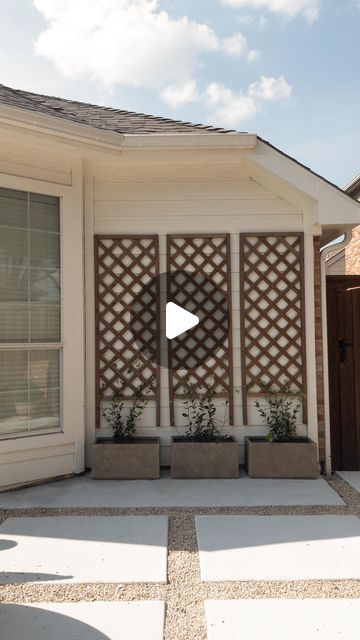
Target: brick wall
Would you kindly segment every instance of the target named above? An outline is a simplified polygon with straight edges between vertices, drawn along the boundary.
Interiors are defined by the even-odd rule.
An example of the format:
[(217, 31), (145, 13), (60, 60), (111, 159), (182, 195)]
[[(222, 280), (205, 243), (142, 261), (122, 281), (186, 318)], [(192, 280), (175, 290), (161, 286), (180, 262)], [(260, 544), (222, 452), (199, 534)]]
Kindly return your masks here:
[(360, 225), (353, 230), (352, 239), (345, 249), (345, 253), (346, 275), (360, 275)]
[(325, 461), (325, 421), (324, 398), (323, 363), (323, 348), (322, 315), (321, 274), (320, 238), (321, 237), (314, 237), (314, 286), (315, 308), (315, 340), (317, 400), (318, 437), (319, 453), (319, 460), (323, 470)]

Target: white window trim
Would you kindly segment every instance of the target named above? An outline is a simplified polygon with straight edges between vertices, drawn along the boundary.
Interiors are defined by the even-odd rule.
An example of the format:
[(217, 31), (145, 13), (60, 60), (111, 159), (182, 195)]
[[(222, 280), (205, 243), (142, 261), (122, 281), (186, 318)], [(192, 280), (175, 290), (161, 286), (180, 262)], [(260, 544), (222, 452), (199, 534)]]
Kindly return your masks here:
[[(68, 447), (66, 455), (73, 455), (72, 469), (76, 474), (84, 471), (85, 403), (85, 325), (84, 320), (85, 304), (84, 263), (84, 216), (83, 165), (81, 157), (69, 153), (69, 148), (60, 147), (59, 152), (66, 155), (68, 164), (71, 168), (71, 186), (39, 179), (0, 173), (0, 187), (60, 197), (61, 268), (62, 334), (62, 372), (61, 385), (62, 433), (58, 430), (53, 434), (49, 430), (41, 436), (39, 432), (33, 432), (33, 439), (26, 436), (18, 436), (0, 440), (0, 464), (10, 453), (16, 456), (29, 456), (31, 450), (41, 468), (43, 451), (59, 451), (59, 455), (64, 455), (64, 447)], [(68, 463), (64, 457), (64, 469)], [(51, 141), (52, 149), (57, 144)], [(35, 142), (38, 146), (39, 138)]]
[[(39, 185), (33, 189), (33, 180), (24, 180), (24, 182), (32, 183), (30, 187), (24, 185), (21, 187), (13, 184), (7, 185), (0, 173), (0, 187), (6, 189), (13, 189), (27, 193), (28, 211), (29, 216), (29, 203), (30, 193), (37, 193), (40, 195), (46, 195), (59, 198), (59, 227), (60, 249), (60, 342), (44, 343), (46, 342), (36, 343), (33, 342), (9, 343), (0, 342), (0, 351), (4, 351), (21, 350), (26, 352), (36, 350), (55, 350), (59, 351), (59, 382), (60, 386), (59, 403), (59, 426), (35, 431), (28, 430), (19, 432), (0, 434), (0, 441), (40, 436), (41, 435), (60, 434), (64, 434), (64, 409), (63, 394), (64, 390), (63, 365), (63, 349), (64, 345), (63, 340), (63, 271), (63, 193), (54, 193), (52, 188), (50, 192), (48, 186), (43, 191)], [(29, 234), (29, 224), (27, 228)]]

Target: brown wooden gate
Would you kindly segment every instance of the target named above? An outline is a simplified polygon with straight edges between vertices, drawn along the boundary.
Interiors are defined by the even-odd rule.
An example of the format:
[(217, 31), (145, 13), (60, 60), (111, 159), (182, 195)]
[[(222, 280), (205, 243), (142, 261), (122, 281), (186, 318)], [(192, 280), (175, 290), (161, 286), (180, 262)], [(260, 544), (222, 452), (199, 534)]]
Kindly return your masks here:
[(327, 276), (328, 347), (331, 440), (332, 460), (332, 470), (360, 470), (360, 276)]

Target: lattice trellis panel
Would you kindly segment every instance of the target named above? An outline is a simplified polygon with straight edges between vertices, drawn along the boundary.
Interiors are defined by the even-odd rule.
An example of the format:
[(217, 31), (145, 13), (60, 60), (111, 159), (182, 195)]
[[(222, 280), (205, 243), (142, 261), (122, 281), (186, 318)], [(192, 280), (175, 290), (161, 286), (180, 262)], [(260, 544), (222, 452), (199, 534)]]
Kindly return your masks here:
[(200, 394), (213, 385), (215, 390), (214, 396), (227, 399), (229, 404), (229, 423), (233, 425), (233, 380), (232, 357), (230, 244), (229, 234), (209, 235), (185, 235), (168, 235), (167, 242), (167, 300), (176, 303), (199, 317), (200, 321), (197, 326), (175, 339), (168, 341), (169, 390), (170, 398), (170, 421), (174, 425), (174, 398), (184, 398), (184, 378), (188, 375), (195, 394)]
[(158, 235), (130, 236), (95, 236), (95, 287), (96, 309), (96, 404), (97, 426), (99, 426), (101, 399), (111, 398), (114, 392), (118, 391), (118, 380), (122, 385), (120, 395), (125, 399), (133, 398), (140, 386), (145, 385), (147, 398), (156, 402), (157, 425), (160, 418), (159, 375), (160, 337), (158, 272), (159, 248)]
[(303, 398), (303, 422), (307, 421), (305, 344), (304, 294), (304, 266), (303, 233), (250, 233), (240, 235), (240, 311), (243, 417), (244, 424), (248, 424), (247, 403), (250, 395), (261, 395), (260, 381), (283, 389), (286, 382)]

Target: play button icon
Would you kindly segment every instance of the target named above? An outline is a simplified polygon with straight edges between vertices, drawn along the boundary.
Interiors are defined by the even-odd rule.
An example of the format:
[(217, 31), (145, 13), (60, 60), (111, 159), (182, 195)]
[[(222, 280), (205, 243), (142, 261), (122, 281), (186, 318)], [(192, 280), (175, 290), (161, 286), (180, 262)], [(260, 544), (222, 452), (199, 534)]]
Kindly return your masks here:
[(199, 317), (176, 304), (172, 302), (168, 302), (166, 305), (166, 336), (169, 340), (175, 338), (199, 324)]
[(225, 275), (221, 276), (220, 282), (203, 272), (178, 269), (173, 271), (164, 272), (151, 278), (143, 285), (139, 285), (137, 295), (129, 303), (129, 323), (131, 330), (126, 335), (129, 341), (134, 340), (136, 349), (143, 364), (147, 360), (174, 371), (194, 371), (197, 367), (214, 366), (214, 361), (223, 361), (228, 346), (229, 324), (230, 326), (228, 301), (223, 283)]

